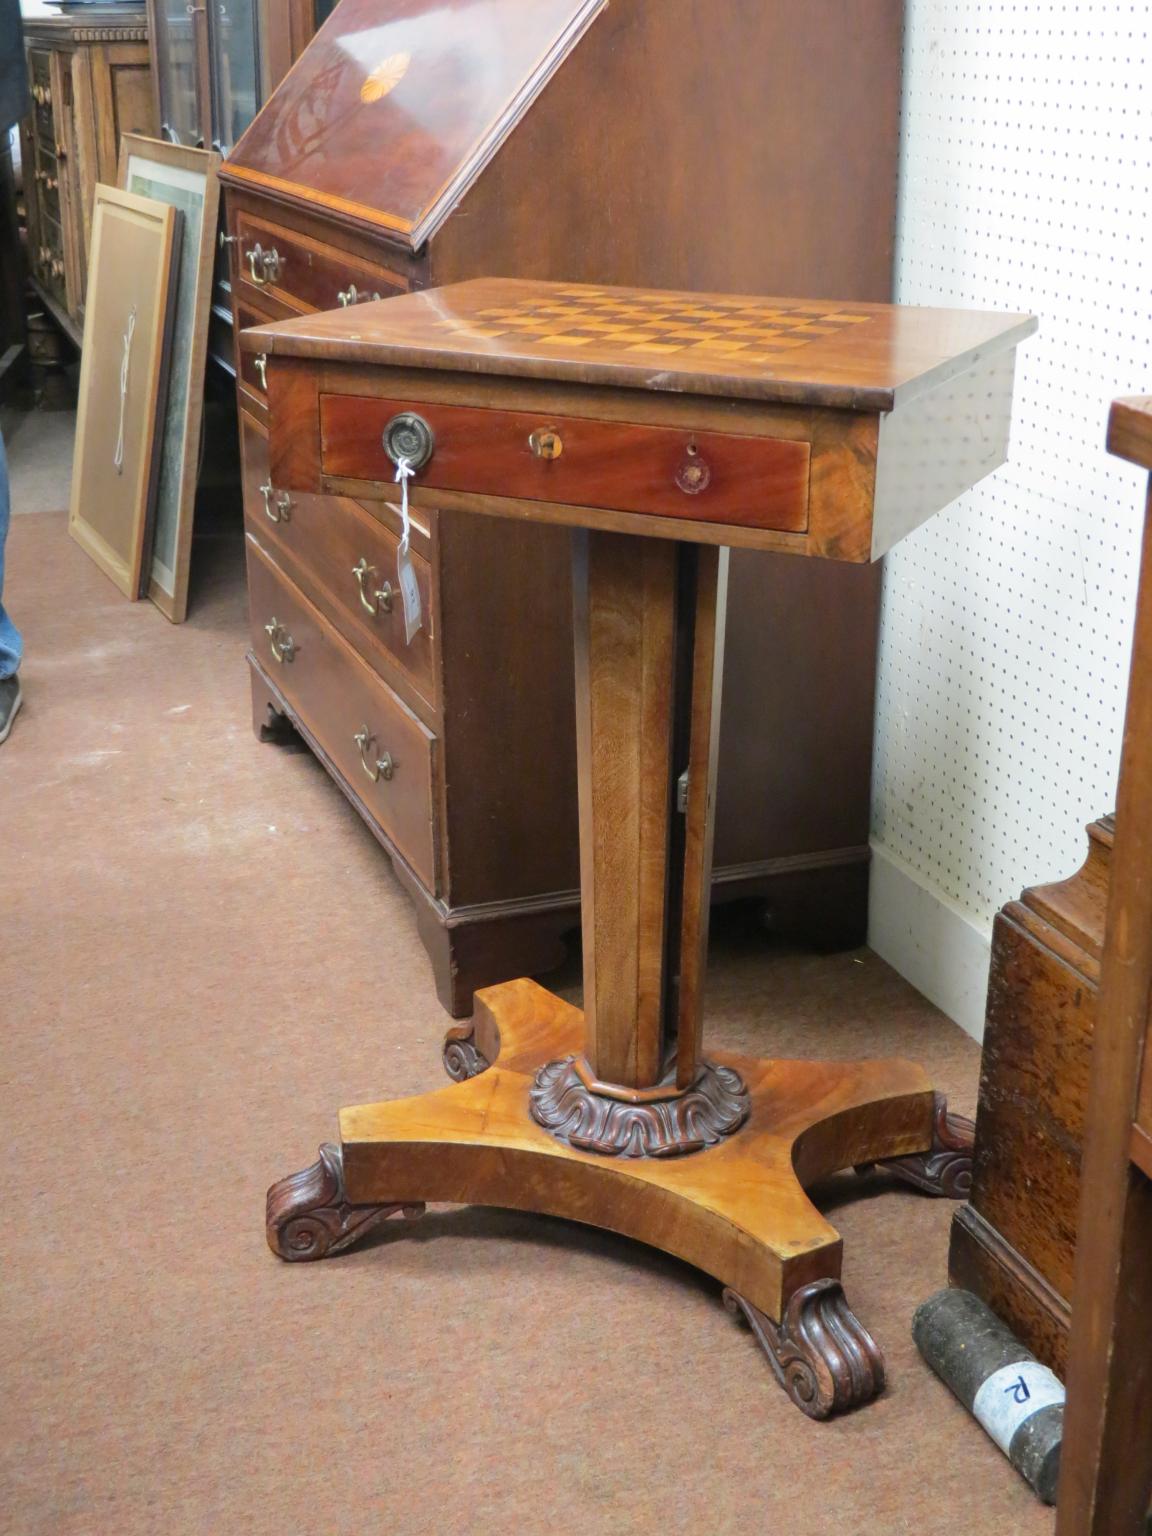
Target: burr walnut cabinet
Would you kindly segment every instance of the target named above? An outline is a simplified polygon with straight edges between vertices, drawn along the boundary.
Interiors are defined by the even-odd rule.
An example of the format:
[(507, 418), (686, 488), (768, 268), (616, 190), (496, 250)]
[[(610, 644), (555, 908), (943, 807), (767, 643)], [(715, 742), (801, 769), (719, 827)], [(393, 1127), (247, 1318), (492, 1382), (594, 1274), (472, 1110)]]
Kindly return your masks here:
[(38, 16), (25, 19), (25, 39), (33, 107), (21, 130), (28, 225), (29, 267), (39, 295), (77, 345), (82, 342), (95, 183), (116, 184), (120, 134), (156, 132), (145, 18), (143, 8), (93, 16)]
[[(895, 0), (552, 0), (342, 0), (237, 145), (223, 168), (236, 330), (484, 275), (883, 302), (890, 294), (896, 179), (902, 6)], [(289, 720), (303, 735), (385, 847), (415, 903), (444, 1004), (463, 1014), (476, 987), (553, 965), (579, 921), (575, 718), (568, 541), (543, 523), (477, 521), (455, 508), (422, 505), (412, 531), (413, 566), (424, 597), (424, 625), (409, 645), (395, 587), (399, 516), (388, 502), (345, 494), (289, 492), (269, 477), (264, 359), (237, 354), (254, 638), (250, 659), (258, 730), (274, 737)], [(775, 926), (830, 945), (864, 938), (878, 575), (875, 566), (736, 554), (732, 561), (713, 897), (761, 897)], [(332, 678), (307, 697), (294, 689), (278, 638), (288, 607), (331, 657)], [(404, 742), (405, 767), (387, 780), (355, 739)], [(509, 750), (531, 736), (533, 752)]]

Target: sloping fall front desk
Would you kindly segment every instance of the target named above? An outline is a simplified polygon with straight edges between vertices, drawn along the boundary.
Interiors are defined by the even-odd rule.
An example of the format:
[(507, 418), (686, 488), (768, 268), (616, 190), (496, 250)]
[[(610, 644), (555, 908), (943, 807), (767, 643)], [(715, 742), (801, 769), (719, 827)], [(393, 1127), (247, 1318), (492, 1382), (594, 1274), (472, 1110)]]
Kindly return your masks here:
[[(722, 1282), (727, 1303), (750, 1323), (789, 1396), (814, 1418), (867, 1401), (883, 1387), (883, 1357), (843, 1297), (840, 1236), (811, 1203), (805, 1188), (832, 1171), (881, 1163), (929, 1193), (962, 1196), (971, 1177), (971, 1125), (951, 1115), (921, 1068), (901, 1060), (838, 1062), (752, 1060), (703, 1050), (702, 1017), (728, 546), (851, 562), (872, 560), (1006, 459), (1016, 347), (1036, 326), (1025, 316), (482, 280), (248, 330), (241, 346), (266, 355), (273, 480), (291, 491), (397, 501), (396, 468), (403, 462), (414, 503), (573, 527), (584, 1008), (579, 1011), (527, 979), (480, 991), (471, 1023), (450, 1030), (444, 1057), (453, 1085), (416, 1099), (344, 1109), (340, 1144), (268, 1192), (268, 1242), (286, 1260), (316, 1259), (344, 1249), (392, 1214), (418, 1214), (426, 1201), (492, 1204), (559, 1216), (621, 1232), (687, 1260)], [(353, 695), (360, 684), (325, 636), (293, 612), (289, 587), (267, 566), (268, 632), (290, 696), (295, 688)], [(431, 770), (418, 732), (392, 734), (367, 717), (348, 744), (366, 774), (403, 799)]]

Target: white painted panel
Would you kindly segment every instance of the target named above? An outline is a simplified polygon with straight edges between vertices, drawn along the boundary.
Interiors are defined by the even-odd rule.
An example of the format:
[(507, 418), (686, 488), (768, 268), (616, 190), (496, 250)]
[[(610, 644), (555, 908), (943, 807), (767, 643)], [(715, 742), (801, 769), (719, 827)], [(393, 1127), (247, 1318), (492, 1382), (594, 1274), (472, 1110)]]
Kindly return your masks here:
[[(1103, 451), (1107, 409), (1114, 395), (1152, 391), (1152, 11), (1129, 0), (908, 0), (897, 296), (901, 302), (1036, 312), (1041, 332), (1020, 347), (1009, 463), (905, 540), (887, 557), (880, 662), (873, 826), (875, 844), (930, 893), (986, 932), (997, 908), (1027, 884), (1069, 875), (1084, 859), (1084, 825), (1113, 806), (1130, 643), (1144, 476)], [(893, 882), (876, 888), (875, 932), (889, 935), (901, 915), (886, 909)], [(943, 977), (957, 957), (942, 951), (935, 962)], [(909, 942), (926, 953), (928, 927)], [(954, 941), (935, 929), (931, 941), (947, 949)]]

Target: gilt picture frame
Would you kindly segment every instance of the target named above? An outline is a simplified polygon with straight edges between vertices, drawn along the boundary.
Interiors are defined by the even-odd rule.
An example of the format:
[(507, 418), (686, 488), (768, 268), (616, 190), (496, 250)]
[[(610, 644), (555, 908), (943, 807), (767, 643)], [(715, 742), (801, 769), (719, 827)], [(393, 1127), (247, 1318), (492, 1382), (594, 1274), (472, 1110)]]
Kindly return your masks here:
[(180, 213), (168, 204), (97, 183), (94, 195), (91, 253), (85, 315), (69, 525), (70, 534), (127, 598), (140, 598), (150, 547), (173, 291), (180, 237)]
[(219, 207), (218, 169), (221, 157), (216, 153), (126, 133), (121, 138), (118, 181), (123, 190), (167, 203), (182, 214), (183, 235), (175, 282), (173, 334), (166, 403), (160, 430), (161, 454), (150, 564), (145, 583), (148, 597), (172, 623), (181, 623), (187, 615), (194, 516), (201, 454), (204, 392)]

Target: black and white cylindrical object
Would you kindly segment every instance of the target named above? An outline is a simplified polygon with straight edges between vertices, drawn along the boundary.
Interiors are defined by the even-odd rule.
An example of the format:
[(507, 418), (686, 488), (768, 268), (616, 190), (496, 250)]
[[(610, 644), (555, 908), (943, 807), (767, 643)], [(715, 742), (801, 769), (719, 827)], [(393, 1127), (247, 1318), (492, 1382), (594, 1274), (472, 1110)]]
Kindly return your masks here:
[(964, 1290), (947, 1289), (931, 1297), (918, 1308), (913, 1320), (913, 1337), (924, 1358), (974, 1416), (1044, 1502), (1054, 1505), (1058, 1487), (1065, 1390), (1050, 1368), (1040, 1363), (980, 1299)]

